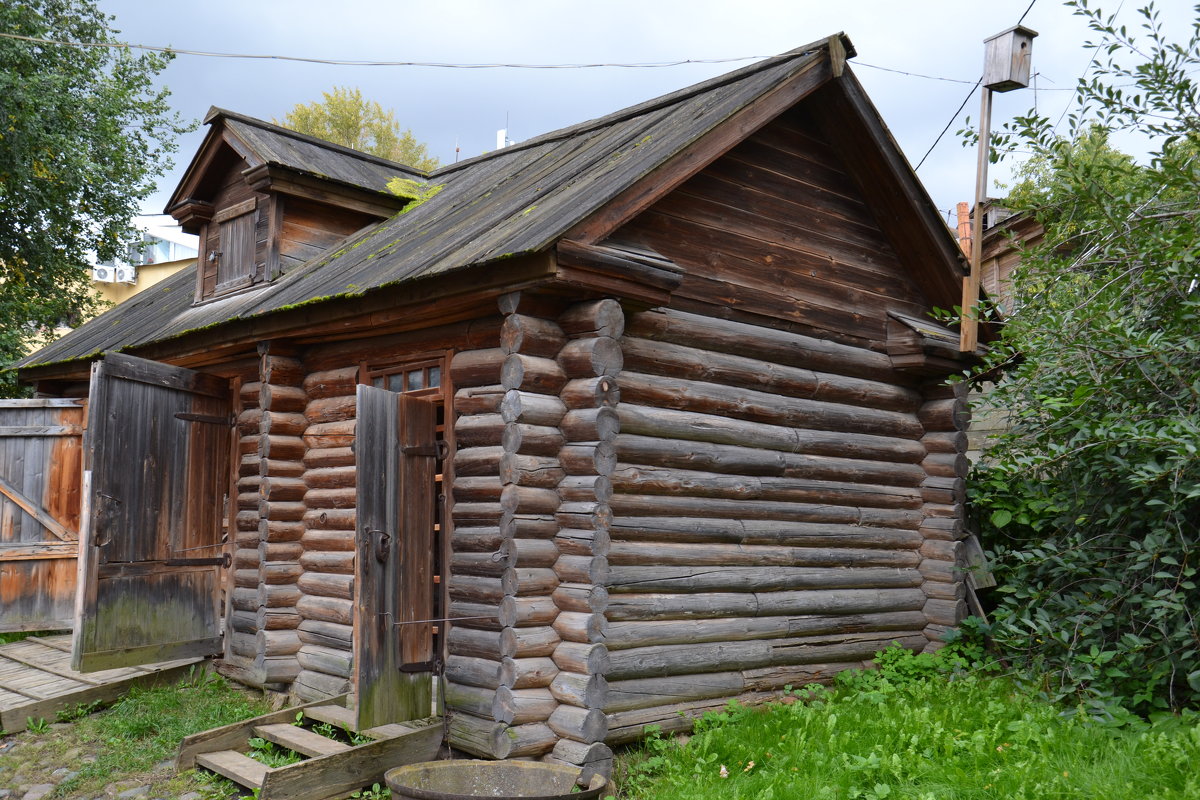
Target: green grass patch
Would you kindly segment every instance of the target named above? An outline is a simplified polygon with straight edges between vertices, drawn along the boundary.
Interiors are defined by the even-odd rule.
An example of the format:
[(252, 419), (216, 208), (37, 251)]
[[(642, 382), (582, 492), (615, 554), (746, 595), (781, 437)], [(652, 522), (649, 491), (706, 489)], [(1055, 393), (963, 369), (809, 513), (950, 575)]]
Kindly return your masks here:
[(96, 793), (111, 781), (152, 773), (157, 765), (174, 758), (181, 740), (186, 736), (270, 712), (267, 701), (248, 692), (233, 688), (216, 674), (201, 672), (178, 685), (142, 689), (136, 688), (103, 712), (80, 718), (74, 723), (67, 736), (48, 734), (43, 748), (46, 763), (52, 767), (63, 765), (54, 761), (55, 750), (72, 748), (95, 754), (95, 761), (79, 765), (78, 775), (59, 786), (58, 795)]
[(0, 645), (7, 644), (25, 639), (32, 636), (48, 636), (57, 635), (61, 631), (21, 631), (17, 632), (12, 632), (0, 633)]
[(846, 676), (837, 688), (809, 687), (763, 708), (734, 706), (698, 721), (694, 735), (677, 739), (655, 736), (619, 762), (617, 778), (624, 797), (642, 800), (788, 799), (825, 800), (935, 800), (1095, 798), (1110, 800), (1162, 800), (1200, 797), (1200, 714), (1163, 718), (1155, 722), (1108, 727), (1083, 714), (1069, 714), (1004, 678), (904, 673), (914, 662), (895, 670)]

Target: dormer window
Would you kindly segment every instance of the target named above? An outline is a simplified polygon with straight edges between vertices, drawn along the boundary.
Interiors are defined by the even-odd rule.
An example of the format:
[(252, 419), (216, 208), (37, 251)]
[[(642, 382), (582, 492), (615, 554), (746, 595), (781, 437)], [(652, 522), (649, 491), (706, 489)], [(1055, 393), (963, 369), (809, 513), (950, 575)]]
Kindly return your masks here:
[(215, 270), (216, 282), (213, 294), (218, 295), (244, 288), (262, 281), (264, 271), (256, 256), (256, 242), (257, 198), (252, 198), (215, 213), (211, 224), (218, 227), (217, 248), (207, 252), (206, 259)]

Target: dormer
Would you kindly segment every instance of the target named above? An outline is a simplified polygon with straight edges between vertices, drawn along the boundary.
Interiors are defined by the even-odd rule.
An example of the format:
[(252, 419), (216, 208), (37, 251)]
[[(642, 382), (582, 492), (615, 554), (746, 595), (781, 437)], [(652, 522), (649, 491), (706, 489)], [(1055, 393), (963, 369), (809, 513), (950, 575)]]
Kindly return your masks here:
[(358, 230), (393, 215), (413, 199), (388, 192), (387, 182), (398, 177), (422, 182), (427, 175), (413, 168), (214, 107), (203, 121), (211, 127), (166, 209), (186, 231), (200, 236), (195, 302), (203, 302), (261, 286), (316, 256)]

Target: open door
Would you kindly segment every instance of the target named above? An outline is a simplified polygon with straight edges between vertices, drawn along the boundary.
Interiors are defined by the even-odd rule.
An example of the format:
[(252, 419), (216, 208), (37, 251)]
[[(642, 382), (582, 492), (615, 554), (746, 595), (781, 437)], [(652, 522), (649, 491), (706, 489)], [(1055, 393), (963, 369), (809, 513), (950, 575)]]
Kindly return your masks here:
[(229, 489), (233, 423), (230, 385), (224, 378), (119, 354), (109, 354), (92, 366), (89, 424), (85, 440), (83, 525), (72, 668), (84, 672), (213, 654), (221, 651), (221, 573), (226, 561), (223, 525)]
[(84, 414), (84, 401), (77, 399), (33, 399), (29, 400), (0, 400), (0, 632), (71, 629), (75, 602)]
[(355, 447), (357, 468), (356, 626), (354, 656), (358, 695), (357, 727), (362, 730), (384, 724), (428, 717), (431, 711), (435, 647), (436, 587), (434, 583), (435, 545), (435, 481), (438, 447), (436, 439), (437, 405), (429, 400), (362, 385), (358, 387)]

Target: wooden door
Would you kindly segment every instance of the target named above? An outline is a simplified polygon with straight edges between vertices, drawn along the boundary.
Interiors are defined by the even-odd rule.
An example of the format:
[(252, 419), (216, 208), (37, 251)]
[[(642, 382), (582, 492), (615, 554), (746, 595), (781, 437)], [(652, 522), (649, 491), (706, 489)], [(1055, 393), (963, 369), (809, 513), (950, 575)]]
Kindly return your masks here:
[(357, 395), (357, 422), (355, 444), (357, 469), (356, 628), (354, 637), (359, 729), (431, 715), (436, 587), (434, 583), (435, 546), (436, 402), (360, 384)]
[(85, 410), (82, 399), (38, 399), (34, 400), (0, 400), (0, 632), (71, 629), (76, 586), (83, 430)]
[(77, 620), (73, 645), (73, 668), (85, 672), (221, 652), (221, 574), (226, 564), (223, 527), (229, 489), (233, 423), (229, 382), (215, 376), (119, 354), (108, 354), (92, 371), (89, 425), (85, 438), (83, 531), (81, 538)]

